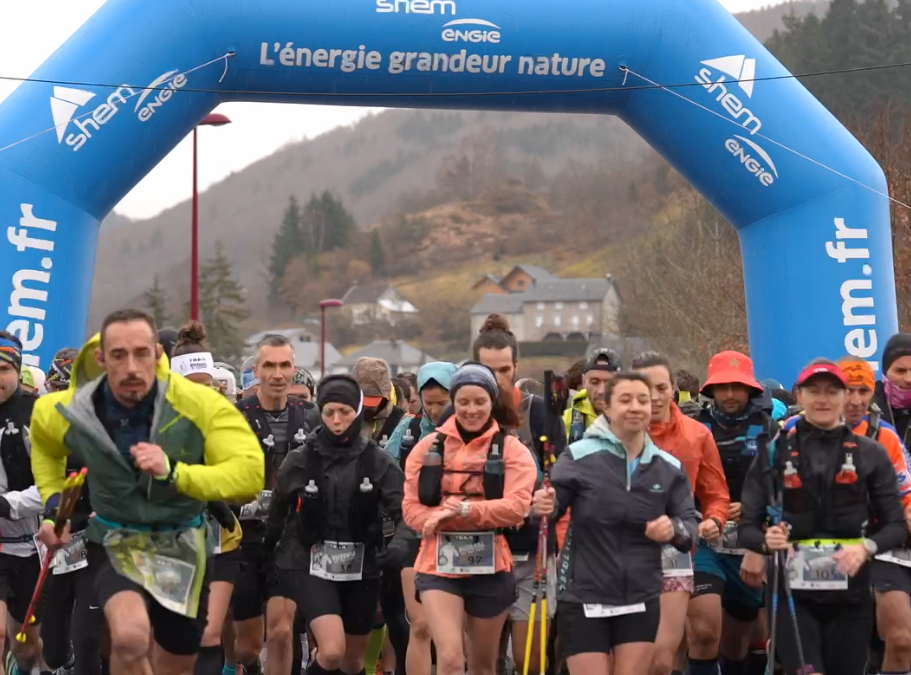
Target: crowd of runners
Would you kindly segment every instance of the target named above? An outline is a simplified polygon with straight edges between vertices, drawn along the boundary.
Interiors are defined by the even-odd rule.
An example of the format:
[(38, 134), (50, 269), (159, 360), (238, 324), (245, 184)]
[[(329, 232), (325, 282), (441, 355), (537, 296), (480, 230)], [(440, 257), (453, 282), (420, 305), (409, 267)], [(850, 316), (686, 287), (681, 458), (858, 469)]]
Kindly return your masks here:
[(911, 672), (911, 478), (906, 447), (911, 413), (911, 335), (893, 335), (876, 365), (834, 353), (810, 362), (791, 386), (757, 378), (748, 355), (728, 350), (711, 358), (704, 384), (655, 351), (625, 361), (613, 349), (599, 350), (567, 372), (517, 384), (519, 344), (502, 316), (490, 316), (461, 363), (428, 362), (416, 373), (393, 373), (383, 360), (362, 357), (351, 372), (318, 380), (295, 363), (294, 345), (282, 335), (266, 335), (240, 369), (214, 359), (203, 325), (193, 322), (178, 331), (161, 328), (144, 311), (126, 310), (110, 314), (87, 345), (59, 351), (46, 373), (24, 365), (20, 339), (0, 332), (0, 674), (267, 675), (394, 673), (398, 675), (621, 675), (906, 674)]

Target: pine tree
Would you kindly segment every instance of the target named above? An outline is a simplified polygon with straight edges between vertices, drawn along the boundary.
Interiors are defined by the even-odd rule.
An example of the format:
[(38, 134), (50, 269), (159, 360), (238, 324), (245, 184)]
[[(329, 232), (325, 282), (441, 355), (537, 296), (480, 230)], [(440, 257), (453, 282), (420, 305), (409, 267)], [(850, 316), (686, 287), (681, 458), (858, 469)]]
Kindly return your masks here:
[(167, 312), (167, 295), (160, 283), (160, 279), (159, 275), (155, 275), (152, 286), (146, 290), (143, 296), (143, 305), (152, 315), (156, 323), (160, 327), (165, 326), (170, 322), (170, 318)]
[(244, 346), (243, 338), (240, 332), (240, 324), (248, 318), (249, 314), (245, 306), (246, 293), (243, 287), (234, 277), (231, 263), (226, 254), (222, 243), (217, 241), (215, 256), (201, 266), (199, 288), (200, 319), (206, 326), (212, 348), (223, 358), (229, 359), (238, 357), (242, 354)]
[(325, 190), (321, 195), (313, 194), (304, 209), (300, 228), (303, 236), (304, 252), (311, 261), (321, 253), (347, 247), (357, 230), (357, 223), (340, 198)]
[(296, 198), (292, 195), (289, 199), (289, 203), (284, 213), (282, 223), (273, 241), (273, 248), (269, 266), (269, 298), (274, 301), (279, 297), (282, 287), (285, 272), (288, 265), (295, 256), (302, 254), (301, 211)]
[(370, 265), (374, 275), (381, 275), (385, 273), (385, 266), (386, 262), (385, 257), (384, 248), (377, 229), (373, 229), (369, 253)]

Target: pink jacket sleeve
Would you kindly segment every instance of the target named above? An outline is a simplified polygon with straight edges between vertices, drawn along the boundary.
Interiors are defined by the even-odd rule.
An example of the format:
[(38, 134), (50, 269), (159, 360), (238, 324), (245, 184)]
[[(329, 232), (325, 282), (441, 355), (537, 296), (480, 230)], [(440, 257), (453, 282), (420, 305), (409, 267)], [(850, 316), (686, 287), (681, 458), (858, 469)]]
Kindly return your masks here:
[(421, 439), (412, 450), (406, 462), (405, 472), (404, 496), (402, 505), (403, 511), (403, 517), (406, 524), (413, 530), (420, 533), (423, 529), (425, 523), (429, 517), (438, 507), (428, 507), (420, 503), (418, 489), (419, 475), (426, 454), (436, 441), (437, 433), (431, 433)]
[(458, 530), (460, 526), (469, 525), (471, 530), (483, 530), (520, 525), (530, 510), (534, 487), (537, 477), (537, 466), (528, 448), (516, 437), (506, 436), (504, 452), (505, 474), (504, 496), (500, 499), (477, 501), (472, 501), (470, 515), (465, 519), (456, 516), (445, 529)]

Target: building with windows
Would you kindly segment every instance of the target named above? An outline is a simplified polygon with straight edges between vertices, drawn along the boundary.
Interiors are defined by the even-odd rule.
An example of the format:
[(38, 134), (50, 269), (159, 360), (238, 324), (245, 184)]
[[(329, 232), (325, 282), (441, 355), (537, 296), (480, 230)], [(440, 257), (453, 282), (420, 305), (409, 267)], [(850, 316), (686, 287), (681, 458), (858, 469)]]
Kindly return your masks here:
[[(592, 337), (619, 332), (620, 297), (611, 274), (601, 278), (579, 279), (565, 279), (553, 276), (545, 270), (532, 266), (517, 266), (498, 282), (499, 291), (489, 292), (471, 309), (471, 337), (476, 336), (487, 316), (494, 312), (507, 317), (518, 342), (590, 341)], [(485, 277), (474, 288), (486, 290), (494, 277)]]

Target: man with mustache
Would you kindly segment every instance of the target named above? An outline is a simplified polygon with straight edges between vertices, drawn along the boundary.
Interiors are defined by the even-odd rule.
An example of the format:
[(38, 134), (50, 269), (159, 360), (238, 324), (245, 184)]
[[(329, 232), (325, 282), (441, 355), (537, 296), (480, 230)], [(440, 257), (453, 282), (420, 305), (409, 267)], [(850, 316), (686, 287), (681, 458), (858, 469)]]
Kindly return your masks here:
[(69, 454), (87, 468), (93, 513), (82, 536), (89, 577), (85, 582), (94, 588), (96, 606), (101, 606), (110, 629), (111, 647), (110, 671), (114, 675), (137, 675), (154, 672), (189, 675), (194, 668), (206, 622), (207, 595), (206, 560), (214, 546), (208, 535), (204, 511), (209, 501), (247, 502), (264, 487), (264, 466), (258, 444), (243, 415), (215, 389), (198, 385), (172, 371), (159, 343), (154, 319), (143, 311), (126, 309), (113, 313), (103, 321), (101, 331), (84, 346), (73, 365), (70, 389), (45, 395), (35, 405), (32, 420), (32, 466), (46, 513), (38, 537), (51, 550), (71, 543), (70, 523), (59, 536), (55, 529)]

